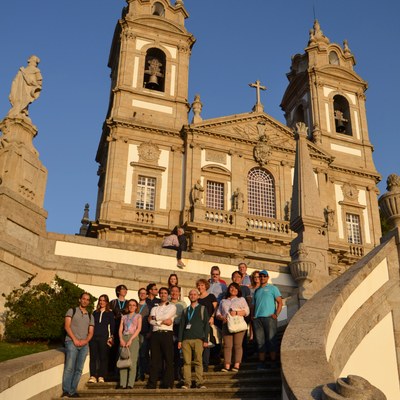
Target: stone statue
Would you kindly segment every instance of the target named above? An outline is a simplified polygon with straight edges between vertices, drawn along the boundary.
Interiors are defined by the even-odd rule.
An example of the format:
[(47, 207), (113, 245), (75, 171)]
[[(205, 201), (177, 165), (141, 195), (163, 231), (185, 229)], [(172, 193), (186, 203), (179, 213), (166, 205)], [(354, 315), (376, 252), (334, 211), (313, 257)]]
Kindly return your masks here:
[(196, 180), (198, 181), (194, 184), (192, 191), (192, 197), (193, 205), (199, 205), (203, 202), (202, 201), (204, 190), (203, 186), (201, 184), (200, 180)]
[(283, 218), (287, 221), (290, 221), (291, 211), (291, 198), (288, 202), (287, 200), (284, 207), (284, 211), (285, 217)]
[(232, 211), (243, 211), (244, 198), (244, 194), (240, 191), (240, 188), (237, 188), (235, 192), (233, 194), (233, 202)]
[(12, 106), (7, 116), (10, 117), (17, 117), (28, 118), (28, 105), (39, 97), (42, 86), (42, 76), (38, 67), (40, 60), (37, 56), (33, 55), (28, 60), (28, 66), (25, 68), (21, 67), (18, 72), (12, 83), (9, 99)]
[(332, 209), (331, 209), (329, 205), (324, 209), (326, 223), (328, 227), (333, 227), (334, 225), (334, 221), (335, 211)]
[(312, 133), (312, 137), (313, 143), (318, 144), (322, 142), (321, 137), (321, 131), (318, 124), (314, 124)]

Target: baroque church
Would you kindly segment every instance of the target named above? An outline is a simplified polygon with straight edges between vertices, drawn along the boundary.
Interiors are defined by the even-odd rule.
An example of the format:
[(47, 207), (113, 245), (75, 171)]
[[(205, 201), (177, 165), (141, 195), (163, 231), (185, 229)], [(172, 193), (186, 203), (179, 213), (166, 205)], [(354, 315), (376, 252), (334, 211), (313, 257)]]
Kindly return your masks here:
[(188, 95), (190, 54), (196, 38), (184, 28), (188, 14), (182, 2), (136, 0), (128, 2), (116, 27), (110, 54), (111, 84), (110, 102), (96, 158), (99, 164), (98, 201), (95, 221), (91, 223), (88, 235), (106, 240), (145, 245), (159, 245), (161, 238), (178, 225), (183, 226), (189, 238), (189, 252), (229, 257), (277, 271), (288, 266), (291, 258), (291, 243), (296, 236), (296, 230), (290, 225), (291, 215), (296, 209), (292, 196), (296, 148), (295, 129), (298, 122), (307, 126), (307, 146), (317, 189), (317, 197), (304, 194), (302, 201), (317, 209), (314, 223), (324, 231), (326, 246), (323, 263), (329, 275), (336, 276), (378, 244), (381, 234), (376, 185), (380, 178), (372, 160), (372, 146), (369, 140), (365, 104), (366, 82), (354, 72), (355, 59), (346, 42), (342, 46), (329, 42), (316, 20), (303, 54), (294, 55), (288, 76), (288, 85), (281, 104), (286, 120), (286, 126), (265, 113), (260, 99), (261, 81), (254, 82), (258, 99), (251, 112), (204, 120), (201, 115), (202, 103), (198, 94), (190, 105)]
[[(303, 53), (292, 56), (287, 88), (280, 103), (286, 120), (285, 125), (264, 112), (259, 93), (265, 89), (259, 79), (249, 85), (256, 90), (256, 102), (251, 112), (203, 120), (200, 94), (188, 101), (190, 55), (196, 39), (184, 26), (188, 15), (182, 0), (128, 0), (114, 33), (110, 54), (111, 86), (109, 105), (96, 156), (99, 165), (98, 196), (95, 219), (90, 222), (86, 208), (79, 236), (46, 231), (47, 212), (43, 208), (47, 173), (32, 142), (38, 131), (28, 115), (28, 105), (38, 98), (42, 83), (38, 56), (29, 57), (27, 68), (21, 67), (12, 85), (10, 97), (12, 108), (0, 124), (0, 266), (2, 275), (0, 293), (8, 293), (29, 279), (36, 283), (53, 281), (55, 274), (74, 283), (95, 296), (105, 294), (114, 297), (114, 288), (123, 282), (132, 294), (152, 281), (164, 286), (171, 272), (178, 272), (183, 298), (198, 278), (207, 278), (212, 265), (219, 265), (222, 278), (228, 280), (240, 261), (245, 261), (250, 270), (268, 269), (271, 283), (280, 287), (285, 306), (277, 322), (286, 327), (281, 346), (282, 399), (355, 398), (353, 392), (369, 399), (384, 399), (376, 390), (382, 390), (390, 400), (400, 398), (399, 372), (400, 336), (400, 177), (394, 174), (388, 177), (388, 191), (378, 199), (381, 209), (394, 229), (382, 239), (376, 186), (380, 178), (373, 161), (365, 108), (367, 83), (354, 71), (355, 59), (345, 40), (342, 46), (330, 42), (316, 20)], [(37, 368), (29, 365), (17, 379), (8, 370), (0, 388), (0, 396), (14, 397), (30, 378), (29, 393), (36, 398), (53, 398), (59, 387), (64, 359), (60, 354)], [(189, 243), (188, 251), (183, 253), (184, 268), (177, 268), (175, 251), (161, 248), (162, 238), (177, 226), (183, 227)], [(337, 397), (332, 384), (337, 380), (335, 388), (351, 395)], [(38, 370), (46, 372), (46, 380), (35, 378)], [(4, 299), (0, 300), (0, 318), (5, 315)], [(25, 74), (30, 75), (32, 84), (27, 90)]]

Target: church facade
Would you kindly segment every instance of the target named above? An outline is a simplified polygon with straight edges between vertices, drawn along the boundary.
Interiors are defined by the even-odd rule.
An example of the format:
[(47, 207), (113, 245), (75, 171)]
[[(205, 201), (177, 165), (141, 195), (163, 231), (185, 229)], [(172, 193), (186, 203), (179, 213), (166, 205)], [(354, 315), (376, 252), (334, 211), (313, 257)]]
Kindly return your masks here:
[(260, 98), (261, 83), (257, 80), (254, 84), (258, 98), (252, 112), (204, 120), (201, 115), (202, 103), (198, 94), (190, 105), (188, 97), (190, 53), (196, 38), (185, 29), (185, 19), (189, 17), (182, 1), (151, 0), (129, 0), (116, 27), (110, 54), (111, 82), (110, 103), (99, 145), (96, 159), (99, 164), (98, 200), (95, 220), (91, 224), (88, 235), (106, 240), (141, 245), (160, 245), (161, 239), (177, 225), (183, 226), (189, 239), (189, 252), (227, 257), (276, 271), (286, 271), (294, 252), (290, 245), (297, 235), (291, 227), (292, 199), (296, 146), (294, 129), (299, 121), (307, 125), (307, 144), (319, 198), (303, 196), (302, 201), (316, 205), (320, 214), (320, 228), (328, 242), (326, 265), (331, 276), (337, 276), (378, 244), (381, 234), (376, 185), (380, 179), (373, 162), (371, 144), (369, 140), (365, 104), (366, 82), (354, 72), (355, 59), (346, 41), (340, 46), (328, 40), (316, 20), (304, 52), (293, 57), (281, 106), (286, 118), (286, 125), (265, 113)]

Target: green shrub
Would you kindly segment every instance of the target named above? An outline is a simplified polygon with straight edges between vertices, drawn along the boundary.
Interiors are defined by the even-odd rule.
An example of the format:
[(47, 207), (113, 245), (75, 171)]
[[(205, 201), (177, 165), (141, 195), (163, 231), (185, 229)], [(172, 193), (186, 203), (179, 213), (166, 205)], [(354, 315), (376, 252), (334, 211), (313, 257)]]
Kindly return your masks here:
[[(72, 283), (55, 276), (54, 281), (50, 284), (44, 283), (40, 283), (36, 285), (30, 285), (34, 277), (30, 278), (18, 288), (13, 290), (9, 295), (2, 294), (6, 300), (5, 305), (6, 309), (5, 324), (5, 336), (7, 341), (59, 341), (63, 339), (64, 335), (64, 320), (66, 311), (72, 307), (78, 306), (78, 300), (80, 296), (84, 291)], [(93, 311), (93, 304), (96, 298), (91, 295), (91, 302), (89, 307), (89, 311)]]

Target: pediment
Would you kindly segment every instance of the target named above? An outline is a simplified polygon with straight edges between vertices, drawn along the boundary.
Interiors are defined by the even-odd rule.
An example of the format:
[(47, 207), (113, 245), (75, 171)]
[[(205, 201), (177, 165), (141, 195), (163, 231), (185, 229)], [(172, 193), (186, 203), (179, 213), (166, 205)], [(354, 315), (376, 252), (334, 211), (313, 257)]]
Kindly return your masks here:
[[(200, 136), (212, 136), (235, 141), (246, 142), (254, 146), (262, 141), (266, 140), (271, 150), (290, 152), (295, 153), (296, 149), (296, 139), (295, 141), (293, 130), (266, 114), (255, 113), (244, 114), (206, 120), (199, 123), (190, 125), (188, 128), (191, 132)], [(333, 157), (321, 149), (316, 145), (310, 141), (308, 141), (310, 156), (313, 158), (325, 159), (328, 163), (332, 161)]]
[(142, 15), (134, 19), (129, 20), (139, 24), (141, 24), (145, 27), (152, 27), (158, 29), (164, 30), (181, 34), (188, 34), (184, 27), (175, 23), (172, 21), (164, 19), (160, 19), (159, 17), (149, 16), (150, 15), (142, 16)]
[(333, 65), (327, 65), (320, 68), (320, 72), (323, 73), (335, 76), (335, 78), (342, 78), (348, 80), (357, 82), (361, 84), (366, 85), (366, 83), (358, 74), (353, 71), (339, 66)]
[(295, 143), (292, 130), (266, 114), (250, 114), (235, 115), (221, 118), (217, 118), (201, 122), (190, 126), (191, 130), (200, 134), (225, 137), (233, 140), (257, 143), (263, 134), (268, 138), (270, 145), (275, 146), (295, 149)]

